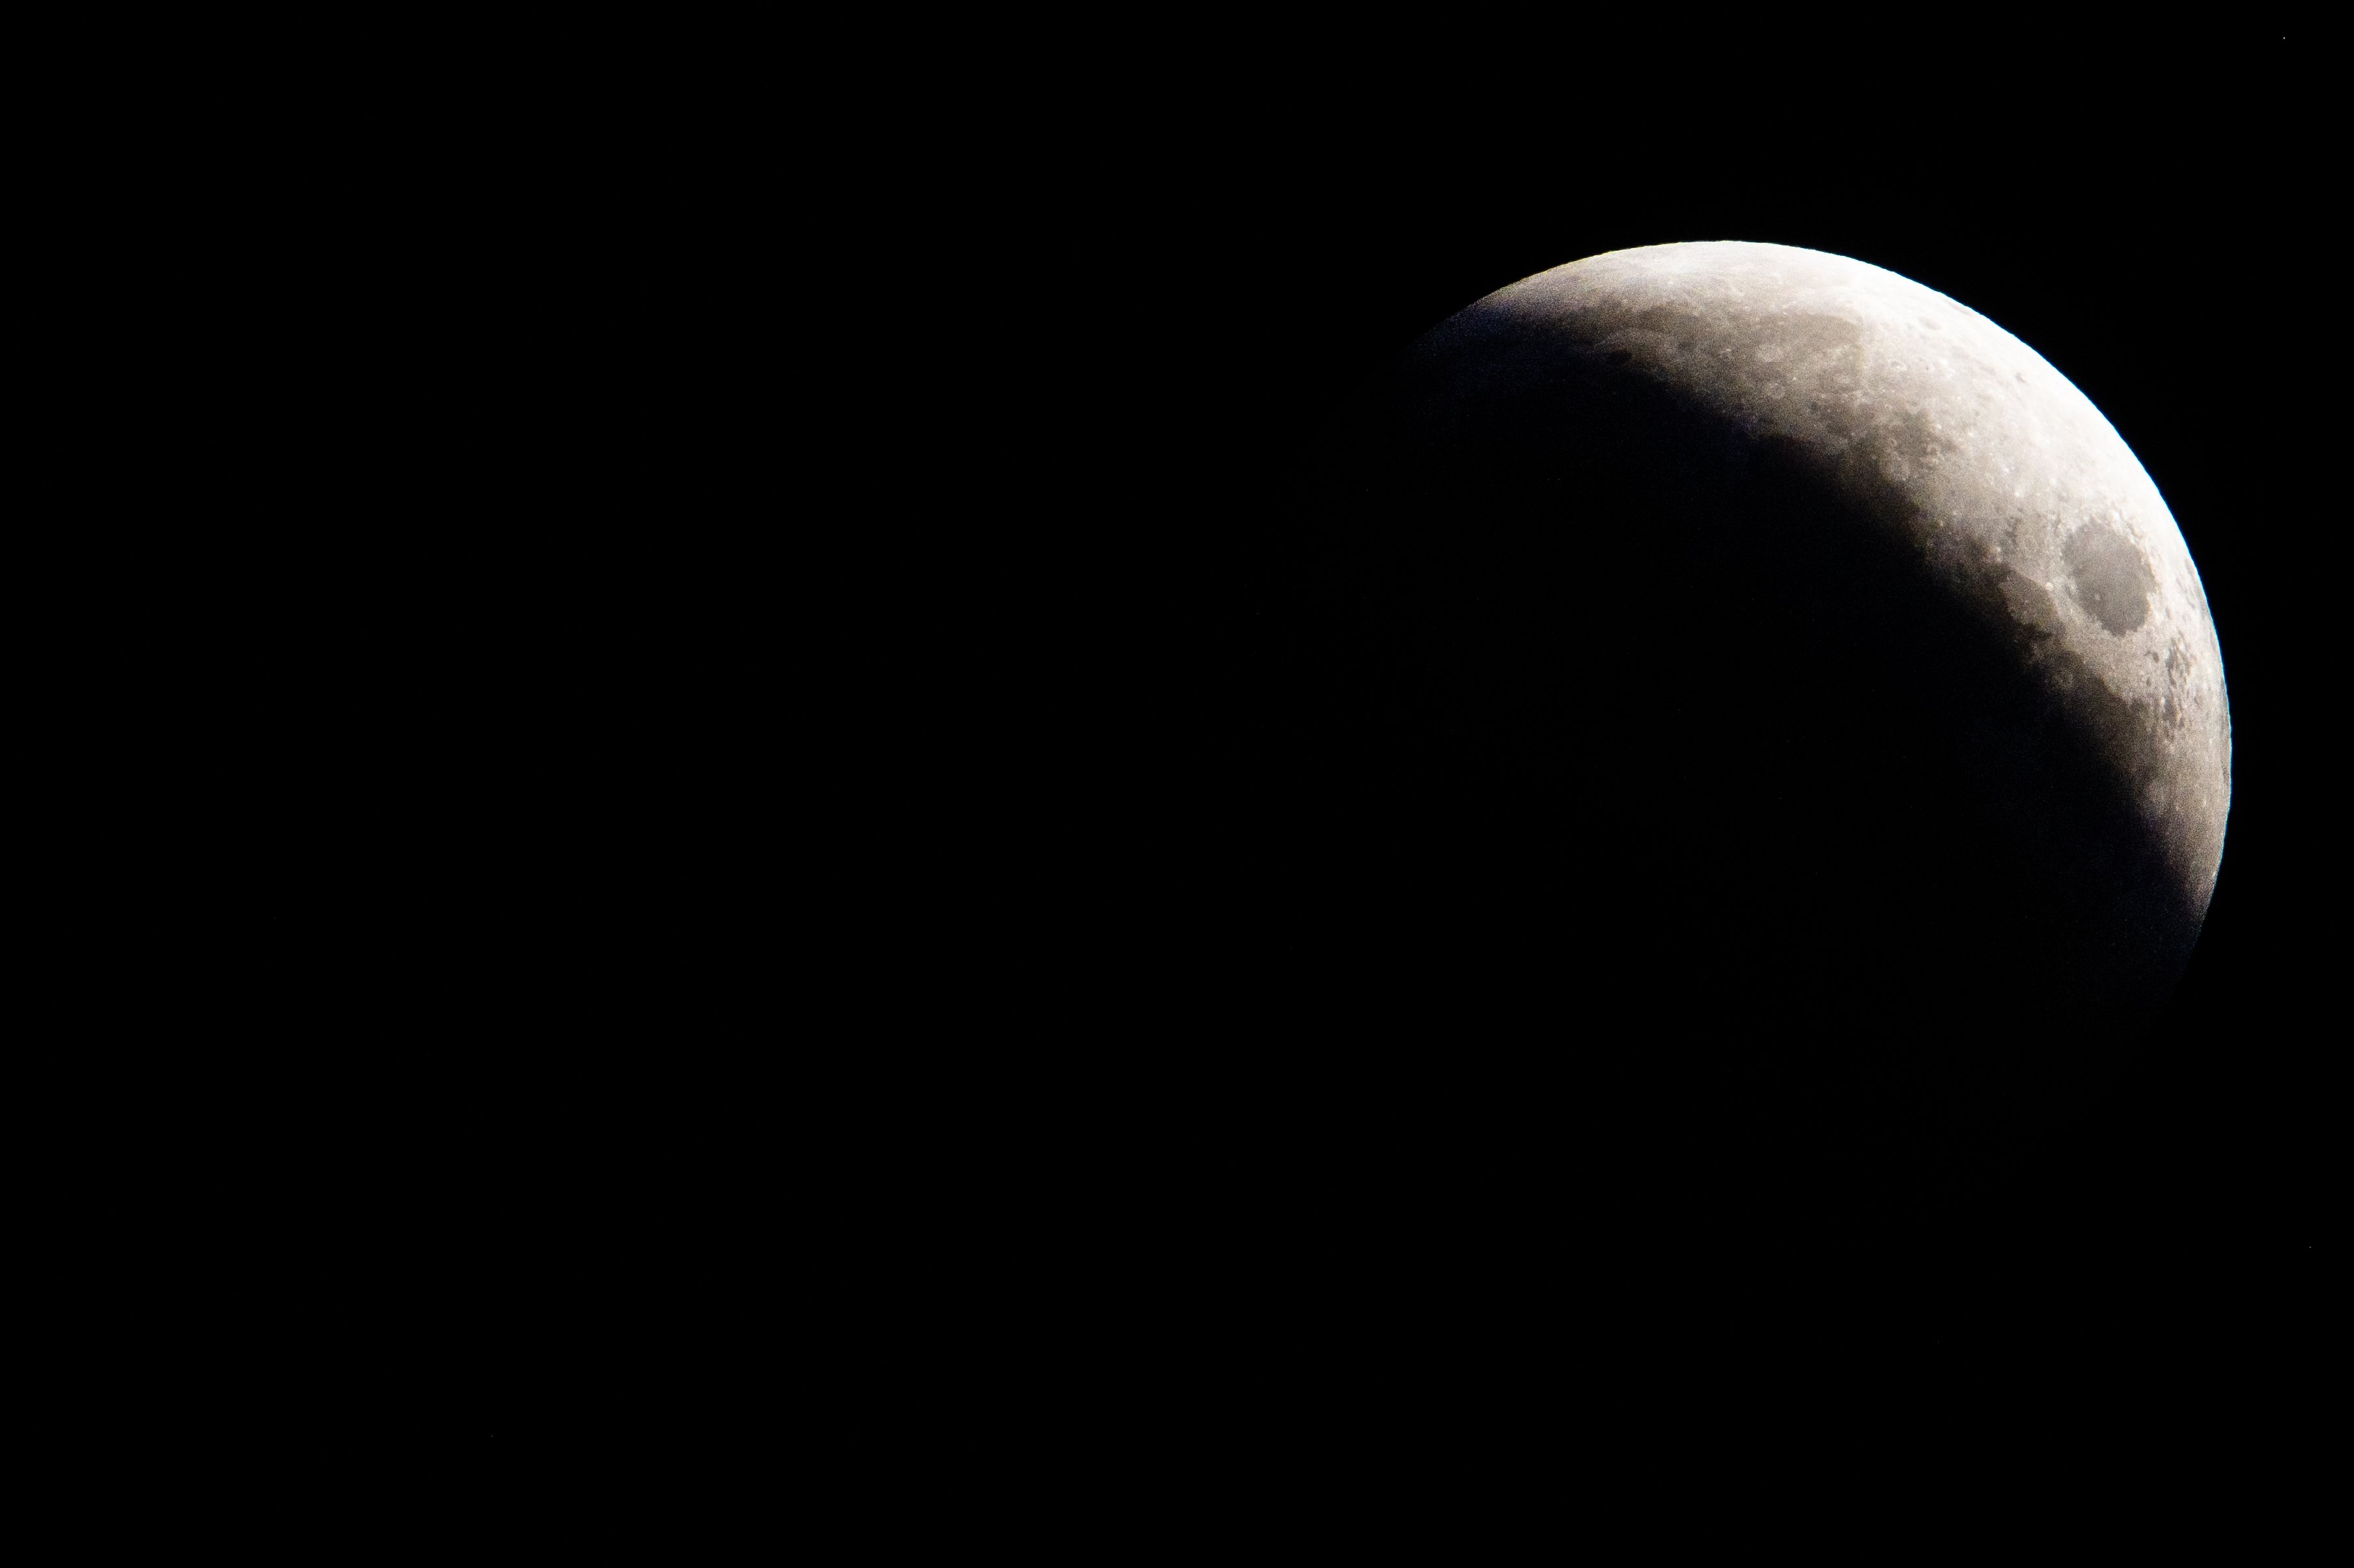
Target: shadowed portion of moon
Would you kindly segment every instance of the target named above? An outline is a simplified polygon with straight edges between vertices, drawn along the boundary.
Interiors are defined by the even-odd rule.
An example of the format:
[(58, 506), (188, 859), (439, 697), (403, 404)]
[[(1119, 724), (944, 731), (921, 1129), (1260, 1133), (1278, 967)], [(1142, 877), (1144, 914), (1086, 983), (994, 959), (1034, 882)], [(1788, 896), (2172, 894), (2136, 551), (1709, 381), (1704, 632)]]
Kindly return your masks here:
[(1531, 279), (1470, 307), (1416, 345), (1363, 460), (1357, 523), (1335, 548), (1337, 693), (1350, 767), (1335, 791), (1331, 907), (1362, 983), (1472, 1030), (1483, 1013), (1572, 1038), (1632, 1000), (1658, 1044), (1610, 1046), (1729, 1069), (1743, 1082), (1882, 1082), (1908, 1093), (2030, 1098), (2081, 1085), (2117, 1061), (2151, 1020), (2186, 963), (2212, 890), (2229, 796), (2229, 721), (2214, 632), (2189, 553), (2149, 479), (2099, 413), (2030, 349), (1948, 299), (1858, 261), (1765, 245), (1691, 245), (1610, 254)]

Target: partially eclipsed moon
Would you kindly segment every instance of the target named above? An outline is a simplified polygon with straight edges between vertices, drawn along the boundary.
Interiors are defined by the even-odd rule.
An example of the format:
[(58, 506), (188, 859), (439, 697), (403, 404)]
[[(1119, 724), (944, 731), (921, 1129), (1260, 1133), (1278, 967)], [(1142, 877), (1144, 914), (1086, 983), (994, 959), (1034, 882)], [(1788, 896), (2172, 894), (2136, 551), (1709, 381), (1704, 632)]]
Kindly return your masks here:
[[(1640, 679), (1644, 696), (1614, 708), (1622, 767), (1718, 772), (1712, 797), (1691, 785), (1684, 810), (1705, 836), (1710, 815), (1738, 814), (1753, 839), (1777, 820), (1754, 802), (1788, 782), (1790, 832), (1820, 846), (1853, 820), (1885, 843), (1850, 854), (1857, 881), (1958, 954), (1946, 969), (1925, 959), (1920, 985), (1960, 996), (1999, 949), (1938, 916), (1943, 886), (1979, 926), (2035, 925), (2041, 947), (2000, 948), (2011, 968), (2044, 964), (2036, 998), (2075, 992), (2152, 1007), (2179, 973), (2215, 885), (2230, 798), (2231, 726), (2220, 650), (2197, 568), (2156, 486), (2107, 419), (2033, 350), (1973, 311), (1909, 280), (1849, 259), (1773, 245), (1702, 242), (1613, 252), (1552, 270), (1490, 295), (1430, 333), (1409, 355), (1387, 469), (1404, 606), (1459, 600), (1445, 646), (1483, 637), (1529, 668), (1581, 625), (1611, 629), (1587, 657), (1595, 689)], [(1948, 854), (1879, 798), (1909, 789), (1974, 848)], [(1862, 769), (1879, 778), (1843, 815), (1805, 806)], [(1659, 712), (1685, 703), (1719, 737), (1695, 742)], [(1822, 849), (1791, 844), (1780, 877), (1797, 889)], [(1622, 650), (1638, 634), (1658, 648), (1638, 677)], [(1868, 912), (1851, 928), (1883, 955), (1908, 950), (1873, 934)], [(1478, 556), (1477, 588), (1437, 586)], [(1720, 893), (1763, 873), (1709, 874)]]

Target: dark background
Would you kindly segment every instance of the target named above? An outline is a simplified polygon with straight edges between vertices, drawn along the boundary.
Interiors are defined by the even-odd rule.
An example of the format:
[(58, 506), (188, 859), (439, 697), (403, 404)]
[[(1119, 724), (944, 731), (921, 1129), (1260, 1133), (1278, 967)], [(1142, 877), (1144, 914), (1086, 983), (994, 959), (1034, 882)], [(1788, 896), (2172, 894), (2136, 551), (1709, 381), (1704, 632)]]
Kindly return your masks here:
[[(1100, 160), (1075, 158), (1108, 221), (1049, 291), (1085, 303), (1055, 409), (1094, 448), (1063, 531), (1047, 533), (1056, 589), (1091, 588), (1055, 625), (1112, 656), (1059, 674), (1060, 813), (1084, 842), (1062, 903), (1097, 927), (1069, 940), (1090, 980), (1064, 990), (1079, 1020), (1177, 1021), (1203, 1118), (1242, 1125), (1235, 1085), (1266, 1087), (1266, 1123), (1235, 1134), (1262, 1161), (1300, 1139), (1385, 1191), (1488, 1158), (1469, 1150), (1532, 1139), (1530, 1104), (1575, 1086), (1527, 1066), (1393, 1074), (1386, 1090), (1335, 1099), (1347, 1050), (1304, 1044), (1344, 1012), (1287, 962), (1286, 918), (1315, 919), (1315, 897), (1284, 870), (1325, 780), (1301, 720), (1330, 665), (1317, 587), (1350, 516), (1352, 480), (1384, 370), (1416, 335), (1493, 289), (1575, 259), (1624, 247), (1723, 238), (1851, 255), (1935, 288), (2011, 331), (2072, 379), (2114, 423), (2155, 479), (2199, 563), (2222, 645), (2234, 729), (2234, 801), (2219, 885), (2194, 957), (2156, 1033), (2125, 1070), (2020, 1157), (2003, 1201), (1970, 1221), (2047, 1248), (2195, 1261), (2260, 1255), (2296, 1278), (2337, 1228), (2327, 1131), (2341, 1093), (2317, 886), (2331, 834), (2323, 645), (2331, 575), (2318, 567), (2314, 355), (2332, 332), (2305, 302), (2320, 284), (2323, 224), (2307, 85), (2293, 59), (2250, 46), (2211, 61), (2112, 77), (1917, 83), (1920, 101), (1864, 130), (1840, 93), (1797, 100), (1693, 88), (1672, 106), (1583, 88), (1420, 90), (1276, 79)], [(1623, 995), (1585, 997), (1579, 1024), (1607, 1036), (1667, 975), (1628, 974)], [(1394, 1130), (1428, 1110), (1427, 1157), (1396, 1153), (1406, 1134), (1317, 1133), (1320, 1104)], [(1648, 1181), (1634, 1209), (1709, 1202)], [(1450, 1213), (1480, 1206), (1462, 1176)]]
[[(908, 1318), (911, 1355), (939, 1354), (934, 1304), (1000, 1300), (1044, 1336), (1182, 1318), (1174, 1376), (1234, 1339), (1331, 1346), (1336, 1301), (1520, 1298), (1513, 1270), (1588, 1263), (1606, 1236), (1649, 1255), (1755, 1256), (1818, 1215), (1817, 1241), (2156, 1262), (2165, 1281), (2297, 1294), (2343, 1227), (2333, 1138), (2344, 1107), (2324, 913), (2336, 834), (2324, 639), (2338, 588), (2317, 545), (2340, 510), (2318, 503), (2330, 238), (2310, 72), (2253, 46), (2156, 73), (2111, 64), (2030, 79), (1999, 60), (1963, 79), (1779, 68), (1762, 84), (1597, 50), (1506, 79), (1507, 45), (1437, 37), (1382, 69), (1243, 43), (1132, 81), (1107, 65), (1075, 87), (986, 77), (970, 96), (684, 131), (660, 156), (571, 148), (590, 222), (521, 248), (454, 333), (562, 413), (545, 449), (519, 440), (504, 375), (416, 399), (417, 418), (513, 462), (489, 525), (461, 506), (440, 559), (504, 540), (512, 561), (458, 574), (500, 656), (451, 662), (483, 741), (536, 756), (461, 868), (487, 987), (532, 977), (487, 1026), (526, 1032), (550, 993), (620, 1042), (588, 1074), (573, 1039), (451, 1052), (483, 1145), (523, 1174), (460, 1185), (490, 1270), (539, 1267), (516, 1244), (568, 1205), (599, 1260), (615, 1225), (692, 1275), (700, 1255), (767, 1263), (733, 1216), (771, 1181), (854, 1260), (843, 1299)], [(2184, 981), (2140, 1060), (2044, 1143), (1999, 1202), (1856, 1206), (1892, 1185), (1864, 1150), (1808, 1185), (1718, 1159), (1656, 1119), (1632, 1128), (1543, 1059), (1369, 1056), (1285, 958), (1279, 913), (1312, 906), (1287, 869), (1320, 774), (1298, 721), (1324, 631), (1315, 585), (1348, 504), (1372, 390), (1413, 338), (1489, 291), (1562, 262), (1623, 247), (1725, 238), (1852, 255), (1935, 288), (2019, 335), (2102, 408), (2156, 478), (2198, 561), (2221, 635), (2235, 731), (2234, 806), (2215, 901)], [(583, 927), (545, 981), (514, 958), (538, 900)], [(1572, 1022), (1614, 1038), (1661, 977), (1631, 972)], [(485, 211), (521, 212), (547, 187), (535, 165), (482, 178)], [(551, 691), (579, 704), (588, 750), (540, 739)], [(620, 792), (575, 834), (558, 801), (586, 776)], [(554, 1124), (588, 1152), (546, 1160), (512, 1129)], [(791, 98), (766, 78), (741, 102)]]

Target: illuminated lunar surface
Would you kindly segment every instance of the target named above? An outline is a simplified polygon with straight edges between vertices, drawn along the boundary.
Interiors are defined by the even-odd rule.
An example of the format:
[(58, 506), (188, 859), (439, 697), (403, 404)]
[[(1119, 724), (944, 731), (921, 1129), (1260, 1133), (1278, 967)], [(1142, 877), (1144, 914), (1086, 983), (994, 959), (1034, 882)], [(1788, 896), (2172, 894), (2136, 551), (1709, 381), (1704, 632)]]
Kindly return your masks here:
[[(1800, 792), (1779, 878), (1794, 887), (1852, 819), (1885, 842), (1839, 863), (1888, 894), (1822, 895), (1810, 917), (1877, 897), (1956, 956), (1920, 959), (1919, 990), (1967, 998), (1989, 969), (2042, 966), (2017, 1005), (2150, 1012), (2180, 971), (2215, 886), (2231, 796), (2231, 732), (2221, 652), (2197, 568), (2155, 484), (2103, 414), (2036, 352), (1967, 307), (1889, 271), (1829, 254), (1758, 243), (1692, 243), (1614, 252), (1558, 268), (1490, 294), (1427, 334), (1409, 356), (1386, 482), (1410, 556), (1428, 540), (1479, 540), (1498, 583), (1491, 618), (1558, 627), (1521, 637), (1522, 649), (1597, 628), (1581, 659), (1596, 712), (1642, 740), (1618, 748), (1723, 774), (1714, 795), (1689, 795), (1691, 820), (1738, 817), (1747, 840), (1774, 836), (1776, 815), (1750, 803), (1786, 779)], [(1656, 647), (1639, 699), (1609, 695), (1630, 637)], [(1717, 737), (1690, 742), (1656, 715), (1685, 700)], [(1861, 769), (1882, 777), (1838, 811), (1810, 806)], [(1971, 930), (2041, 922), (2049, 934), (2002, 944)], [(1910, 817), (1877, 803), (1906, 790), (1923, 802)], [(1585, 701), (1555, 692), (1523, 707)], [(1850, 922), (1870, 942), (1876, 915)]]

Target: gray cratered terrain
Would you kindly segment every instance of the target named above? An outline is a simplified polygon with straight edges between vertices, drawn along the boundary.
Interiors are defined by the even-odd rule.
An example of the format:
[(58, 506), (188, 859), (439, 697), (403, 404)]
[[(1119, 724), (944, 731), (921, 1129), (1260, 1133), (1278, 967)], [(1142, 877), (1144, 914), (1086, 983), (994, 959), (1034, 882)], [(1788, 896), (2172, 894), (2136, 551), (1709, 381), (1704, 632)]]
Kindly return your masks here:
[[(2219, 645), (2197, 569), (2155, 483), (2100, 411), (2034, 351), (1967, 307), (1889, 271), (1822, 252), (1752, 243), (1690, 243), (1608, 253), (1560, 267), (1490, 294), (1427, 334), (1408, 357), (1378, 458), (1367, 604), (1418, 637), (1401, 691), (1429, 671), (1430, 711), (1452, 715), (1463, 756), (1497, 730), (1603, 733), (1606, 742), (1524, 740), (1480, 763), (1494, 779), (1532, 779), (1531, 821), (1545, 790), (1593, 789), (1592, 880), (1609, 883), (1611, 942), (1634, 927), (1665, 932), (1649, 950), (1688, 954), (1694, 990), (1714, 974), (1765, 1012), (1819, 1013), (1868, 981), (1878, 1000), (1851, 1022), (1896, 1034), (1931, 1016), (1965, 1017), (1984, 1033), (2130, 1034), (2147, 1023), (2185, 963), (2217, 878), (2230, 797), (2230, 722)], [(1520, 830), (1491, 856), (1500, 865), (1535, 839)]]

